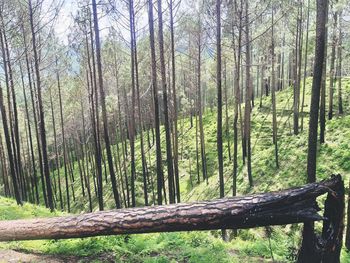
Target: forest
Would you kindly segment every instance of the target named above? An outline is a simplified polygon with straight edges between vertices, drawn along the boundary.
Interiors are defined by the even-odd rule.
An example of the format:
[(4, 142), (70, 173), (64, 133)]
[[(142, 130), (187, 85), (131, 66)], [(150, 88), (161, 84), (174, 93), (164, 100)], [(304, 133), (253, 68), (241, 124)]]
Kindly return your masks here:
[[(350, 2), (345, 0), (87, 0), (0, 0), (0, 262), (241, 262), (350, 262), (350, 199), (348, 194), (350, 181)], [(106, 236), (86, 235), (83, 229), (79, 239), (57, 239), (26, 241), (3, 242), (9, 220), (22, 219), (17, 227), (23, 226), (23, 236), (32, 218), (48, 218), (53, 225), (62, 215), (87, 221), (98, 211), (104, 211), (107, 225), (109, 210), (133, 231), (118, 231), (118, 226)], [(189, 211), (200, 219), (213, 209), (219, 218), (224, 200), (263, 199), (290, 193), (300, 193), (295, 189), (301, 189), (303, 199), (292, 205), (282, 198), (281, 209), (272, 212), (270, 224), (261, 219), (251, 224), (244, 213), (242, 221), (207, 221), (181, 227), (187, 221), (181, 221), (182, 211)], [(325, 234), (322, 224), (331, 213), (338, 218), (341, 231), (336, 240), (340, 246), (335, 260), (317, 260), (315, 248), (304, 250), (311, 244), (316, 245), (316, 236)], [(152, 210), (154, 222), (160, 218), (165, 208), (175, 219), (151, 232), (138, 216)], [(338, 180), (345, 183), (345, 210), (328, 200), (344, 190), (338, 188)], [(317, 217), (306, 215), (305, 206), (325, 210), (324, 217)], [(199, 209), (196, 205), (202, 202), (210, 206)], [(302, 190), (314, 189), (310, 196)], [(129, 211), (135, 220), (128, 221)], [(265, 212), (263, 204), (257, 210)], [(308, 256), (314, 261), (304, 261)], [(322, 195), (328, 191), (327, 199)]]

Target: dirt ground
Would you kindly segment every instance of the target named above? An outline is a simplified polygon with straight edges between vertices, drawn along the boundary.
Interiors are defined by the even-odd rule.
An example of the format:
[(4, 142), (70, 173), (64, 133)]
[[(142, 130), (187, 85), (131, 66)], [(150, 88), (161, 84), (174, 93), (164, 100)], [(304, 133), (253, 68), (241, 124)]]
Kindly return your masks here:
[(83, 258), (64, 256), (52, 256), (34, 253), (28, 253), (20, 251), (10, 250), (0, 250), (0, 263), (15, 263), (19, 262), (24, 263), (73, 263), (93, 262), (91, 261), (98, 262), (114, 262), (112, 255), (101, 255), (94, 257), (89, 257)]
[(38, 263), (36, 262), (54, 263), (58, 263), (67, 262), (66, 259), (43, 255), (37, 254), (30, 254), (22, 252), (20, 252), (12, 250), (0, 250), (0, 263), (15, 262), (31, 263), (33, 262)]

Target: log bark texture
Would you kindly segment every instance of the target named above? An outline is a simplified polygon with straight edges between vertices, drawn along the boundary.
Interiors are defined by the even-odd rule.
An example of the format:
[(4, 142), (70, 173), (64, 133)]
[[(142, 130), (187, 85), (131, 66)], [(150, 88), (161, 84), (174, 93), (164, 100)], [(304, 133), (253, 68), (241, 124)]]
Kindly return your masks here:
[[(313, 228), (304, 228), (303, 233), (303, 241), (299, 253), (297, 261), (299, 263), (317, 263), (321, 262), (328, 263), (340, 263), (340, 254), (342, 246), (342, 241), (344, 226), (344, 206), (345, 208), (344, 185), (341, 179), (329, 190), (324, 206), (324, 221), (321, 235), (313, 231)], [(340, 178), (339, 174), (334, 178)]]
[(225, 228), (240, 229), (271, 225), (280, 225), (303, 222), (308, 222), (325, 219), (317, 213), (319, 209), (316, 201), (316, 197), (329, 192), (342, 182), (340, 176), (333, 176), (331, 179), (317, 183), (312, 183), (301, 187), (275, 192), (228, 198), (184, 204), (125, 209), (109, 211), (103, 211), (72, 216), (49, 218), (43, 218), (24, 220), (0, 221), (0, 241), (47, 239), (59, 239), (106, 235), (161, 232), (221, 229)]

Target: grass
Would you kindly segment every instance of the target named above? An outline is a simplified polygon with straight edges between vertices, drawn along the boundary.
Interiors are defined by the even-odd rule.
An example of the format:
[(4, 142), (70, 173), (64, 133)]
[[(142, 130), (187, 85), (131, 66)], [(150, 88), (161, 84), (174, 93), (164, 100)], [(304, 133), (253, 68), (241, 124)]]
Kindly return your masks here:
[[(90, 257), (106, 253), (112, 255), (117, 262), (238, 262), (244, 260), (251, 262), (272, 261), (272, 257), (279, 262), (293, 262), (300, 244), (300, 235), (301, 225), (271, 227), (270, 240), (265, 228), (259, 228), (239, 231), (238, 237), (229, 242), (222, 242), (219, 231), (134, 235), (51, 241), (35, 241), (0, 243), (0, 248), (11, 248), (32, 251), (37, 251), (48, 254)], [(310, 80), (308, 80), (305, 100), (304, 129), (299, 135), (293, 135), (292, 105), (292, 88), (287, 88), (277, 93), (278, 144), (280, 168), (276, 168), (274, 157), (274, 147), (272, 143), (272, 122), (270, 97), (262, 99), (263, 107), (256, 105), (252, 112), (252, 163), (254, 187), (249, 189), (247, 172), (241, 161), (241, 148), (239, 144), (239, 172), (237, 180), (238, 194), (271, 191), (301, 185), (306, 182), (306, 165), (307, 143), (308, 113), (310, 97)], [(201, 173), (199, 173), (200, 183), (197, 182), (196, 159), (195, 126), (191, 128), (190, 118), (179, 120), (179, 150), (180, 158), (179, 162), (181, 193), (182, 201), (190, 201), (217, 198), (219, 194), (216, 147), (216, 112), (207, 109), (203, 117), (209, 178), (207, 183), (203, 182)], [(345, 79), (343, 86), (345, 115), (333, 117), (326, 125), (326, 142), (319, 146), (317, 174), (318, 180), (327, 178), (332, 174), (339, 173), (344, 177), (346, 187), (350, 176), (350, 79)], [(27, 204), (19, 208), (12, 200), (0, 197), (0, 220), (23, 218), (44, 217), (63, 214), (59, 212), (52, 214), (44, 208)], [(225, 191), (228, 196), (232, 193), (232, 162), (229, 158), (228, 142), (233, 137), (232, 130), (224, 138), (224, 161)], [(74, 213), (88, 210), (88, 199), (82, 196), (77, 163), (74, 170), (75, 180), (74, 186), (76, 201), (71, 208)], [(109, 181), (104, 187), (104, 197), (107, 208), (114, 208), (111, 188)], [(142, 176), (139, 172), (136, 183), (137, 203), (142, 206)], [(155, 150), (153, 146), (147, 156), (150, 171), (155, 175)], [(342, 255), (342, 262), (350, 262), (350, 256), (343, 248)], [(229, 122), (233, 119), (232, 113), (233, 107), (229, 106)], [(139, 155), (139, 138), (136, 142), (136, 151)], [(137, 162), (137, 170), (141, 172), (141, 163)], [(94, 206), (97, 210), (97, 201), (94, 197)], [(164, 129), (161, 139), (165, 140)], [(163, 158), (166, 151), (163, 146)]]

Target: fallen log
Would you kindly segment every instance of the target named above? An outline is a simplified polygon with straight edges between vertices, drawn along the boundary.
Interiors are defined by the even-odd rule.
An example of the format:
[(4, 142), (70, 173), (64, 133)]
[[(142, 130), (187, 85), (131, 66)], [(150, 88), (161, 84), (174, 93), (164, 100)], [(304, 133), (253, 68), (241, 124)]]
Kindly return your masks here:
[(301, 187), (275, 192), (220, 199), (200, 202), (126, 209), (96, 212), (78, 215), (70, 216), (24, 220), (0, 221), (0, 241), (77, 238), (93, 236), (142, 233), (200, 230), (227, 229), (238, 229), (305, 222), (310, 222), (325, 219), (318, 214), (319, 208), (316, 201), (316, 197), (331, 192), (341, 181), (341, 176), (335, 176), (330, 179), (317, 183), (308, 184)]
[[(342, 244), (344, 225), (344, 212), (345, 202), (344, 185), (342, 180), (338, 180), (340, 181), (330, 189), (324, 204), (324, 220), (321, 234), (314, 232), (312, 223), (304, 224), (303, 235), (303, 239), (297, 260), (298, 263), (317, 263), (321, 262), (328, 263), (339, 263)], [(341, 178), (339, 174), (337, 178)]]

